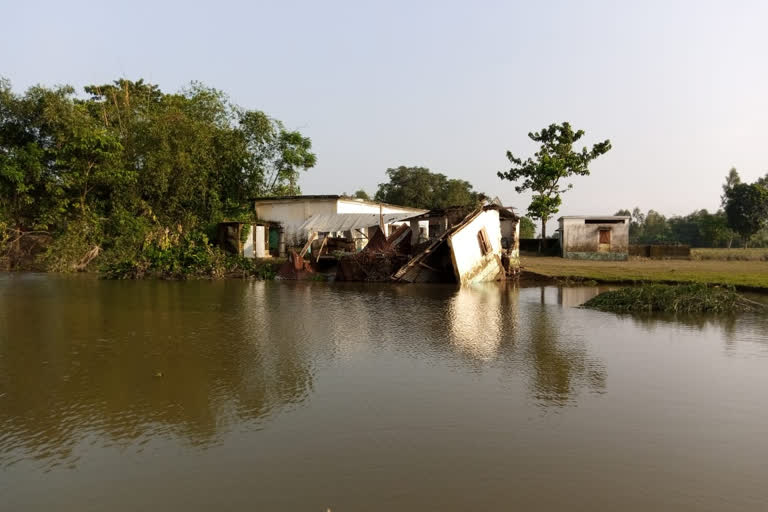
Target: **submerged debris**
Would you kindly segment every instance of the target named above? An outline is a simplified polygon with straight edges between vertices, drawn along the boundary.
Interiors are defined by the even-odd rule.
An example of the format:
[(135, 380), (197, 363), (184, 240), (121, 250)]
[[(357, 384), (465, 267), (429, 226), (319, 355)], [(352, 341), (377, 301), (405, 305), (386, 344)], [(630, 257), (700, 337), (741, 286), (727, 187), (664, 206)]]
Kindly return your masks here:
[(768, 308), (764, 305), (750, 300), (737, 293), (734, 287), (726, 286), (711, 286), (703, 284), (666, 285), (664, 284), (648, 284), (627, 287), (617, 290), (602, 293), (586, 302), (582, 307), (604, 311), (619, 313), (650, 312), (683, 313), (728, 313), (754, 311), (764, 311)]

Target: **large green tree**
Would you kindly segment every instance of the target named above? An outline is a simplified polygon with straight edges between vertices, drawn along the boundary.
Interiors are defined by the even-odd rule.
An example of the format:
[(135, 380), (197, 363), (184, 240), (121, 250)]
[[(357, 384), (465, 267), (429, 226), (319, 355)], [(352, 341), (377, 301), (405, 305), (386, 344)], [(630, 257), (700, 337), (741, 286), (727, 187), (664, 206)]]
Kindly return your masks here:
[(564, 180), (576, 176), (590, 175), (589, 163), (612, 148), (609, 139), (596, 144), (590, 149), (583, 147), (581, 151), (574, 150), (574, 144), (584, 136), (585, 132), (581, 130), (574, 131), (568, 121), (561, 124), (552, 124), (538, 132), (529, 133), (528, 138), (540, 144), (540, 148), (533, 156), (523, 160), (507, 150), (507, 158), (513, 166), (508, 170), (496, 173), (502, 179), (520, 183), (514, 189), (519, 193), (529, 190), (533, 192), (532, 201), (528, 208), (528, 216), (541, 220), (541, 238), (546, 240), (546, 222), (557, 213), (562, 202), (561, 194), (572, 188), (572, 183), (565, 186)]
[(58, 222), (65, 208), (64, 185), (57, 172), (57, 154), (61, 144), (57, 139), (57, 129), (53, 120), (71, 105), (73, 90), (69, 87), (50, 89), (39, 87), (30, 88), (24, 95), (14, 94), (9, 81), (0, 79), (0, 223), (9, 235), (5, 237), (17, 244), (26, 234), (34, 232), (46, 232)]
[[(721, 203), (721, 208), (725, 208), (727, 201), (727, 193), (735, 186), (741, 183), (741, 178), (736, 168), (732, 167), (729, 171), (722, 186)], [(727, 247), (731, 248), (734, 238), (738, 237), (738, 233), (728, 227), (727, 221), (724, 232), (727, 238)]]
[(440, 173), (434, 173), (424, 167), (401, 167), (387, 169), (386, 173), (389, 179), (387, 183), (380, 184), (375, 195), (376, 200), (393, 204), (427, 209), (442, 208), (452, 206), (469, 206), (477, 204), (483, 195), (474, 191), (472, 185), (467, 181), (456, 179), (451, 179)]
[(725, 207), (727, 200), (727, 195), (730, 190), (735, 186), (741, 183), (741, 179), (739, 173), (735, 167), (731, 167), (731, 168), (725, 178), (725, 181), (722, 186), (721, 202), (721, 206)]
[(727, 216), (729, 227), (741, 235), (744, 241), (744, 246), (747, 247), (751, 238), (768, 224), (768, 189), (757, 183), (751, 184), (739, 183), (726, 192), (725, 212)]
[[(217, 221), (250, 216), (253, 196), (297, 194), (299, 174), (317, 163), (310, 139), (260, 111), (244, 109), (232, 104), (223, 92), (195, 83), (174, 94), (142, 81), (123, 80), (85, 87), (86, 97), (77, 97), (72, 87), (32, 87), (23, 94), (14, 94), (7, 79), (0, 81), (0, 222), (6, 243), (32, 232), (46, 231), (55, 239), (51, 252), (57, 260), (80, 260), (83, 252), (101, 253), (131, 260), (146, 244), (162, 238), (163, 244), (172, 244), (188, 234), (201, 240)], [(67, 261), (55, 268), (67, 268)]]

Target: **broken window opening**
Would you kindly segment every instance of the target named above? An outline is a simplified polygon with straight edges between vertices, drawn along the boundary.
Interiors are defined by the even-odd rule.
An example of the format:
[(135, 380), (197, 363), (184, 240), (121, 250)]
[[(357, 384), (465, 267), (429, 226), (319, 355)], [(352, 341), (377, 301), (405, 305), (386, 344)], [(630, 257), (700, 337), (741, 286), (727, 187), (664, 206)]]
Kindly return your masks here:
[(493, 251), (491, 243), (487, 232), (484, 226), (483, 228), (479, 230), (477, 235), (481, 250), (483, 255), (487, 255)]

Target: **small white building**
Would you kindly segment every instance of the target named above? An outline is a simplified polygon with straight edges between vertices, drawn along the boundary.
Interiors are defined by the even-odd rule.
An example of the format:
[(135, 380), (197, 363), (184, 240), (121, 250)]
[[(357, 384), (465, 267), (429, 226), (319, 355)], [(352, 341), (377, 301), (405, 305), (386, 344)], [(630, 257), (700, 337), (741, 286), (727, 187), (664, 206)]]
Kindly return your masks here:
[[(382, 219), (385, 227), (385, 234), (389, 234), (389, 226), (402, 223), (404, 219), (425, 213), (427, 210), (400, 206), (337, 195), (304, 195), (298, 196), (271, 197), (255, 199), (255, 211), (258, 220), (279, 226), (281, 233), (281, 245), (298, 246), (306, 241), (311, 231), (323, 231), (336, 232), (335, 227), (344, 228), (347, 236), (356, 239), (365, 239), (373, 233), (368, 228), (378, 225)], [(366, 224), (369, 227), (359, 227)]]
[(571, 259), (614, 260), (628, 260), (630, 216), (565, 216), (558, 219), (559, 225), (560, 243), (563, 257)]

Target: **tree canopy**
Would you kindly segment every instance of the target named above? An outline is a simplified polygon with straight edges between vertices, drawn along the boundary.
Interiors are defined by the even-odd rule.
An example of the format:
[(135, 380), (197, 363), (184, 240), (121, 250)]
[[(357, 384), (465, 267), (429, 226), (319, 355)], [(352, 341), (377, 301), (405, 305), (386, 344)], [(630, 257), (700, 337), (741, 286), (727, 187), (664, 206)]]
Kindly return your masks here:
[(298, 174), (316, 165), (310, 139), (260, 111), (243, 109), (231, 103), (223, 92), (195, 82), (178, 93), (168, 93), (149, 83), (121, 79), (108, 84), (85, 86), (83, 95), (76, 95), (73, 87), (32, 87), (22, 94), (14, 93), (8, 80), (0, 80), (0, 223), (19, 237), (30, 231), (45, 231), (64, 244), (76, 240), (82, 253), (94, 245), (107, 252), (121, 250), (124, 257), (165, 233), (205, 232), (215, 222), (249, 215), (252, 208), (249, 200), (258, 195), (298, 194)]
[(509, 170), (497, 172), (499, 178), (519, 183), (514, 189), (519, 193), (529, 190), (533, 191), (532, 201), (528, 208), (528, 216), (542, 221), (541, 238), (546, 239), (546, 221), (557, 213), (562, 202), (561, 194), (572, 188), (572, 184), (564, 185), (563, 181), (573, 176), (584, 176), (590, 174), (589, 163), (612, 148), (609, 139), (594, 145), (591, 150), (584, 147), (579, 152), (573, 149), (574, 144), (584, 136), (585, 132), (581, 130), (574, 131), (568, 121), (561, 124), (552, 124), (538, 132), (530, 132), (527, 137), (540, 144), (540, 148), (533, 156), (524, 160), (507, 151), (506, 155), (512, 166)]
[(474, 205), (482, 199), (483, 195), (473, 190), (473, 186), (469, 182), (458, 179), (451, 179), (440, 173), (434, 173), (424, 167), (401, 167), (387, 169), (388, 182), (380, 184), (375, 195), (375, 200), (403, 206), (427, 209)]
[(741, 183), (734, 186), (726, 192), (726, 199), (725, 210), (729, 227), (739, 234), (743, 239), (746, 247), (753, 236), (768, 225), (768, 190), (759, 183), (747, 184)]

